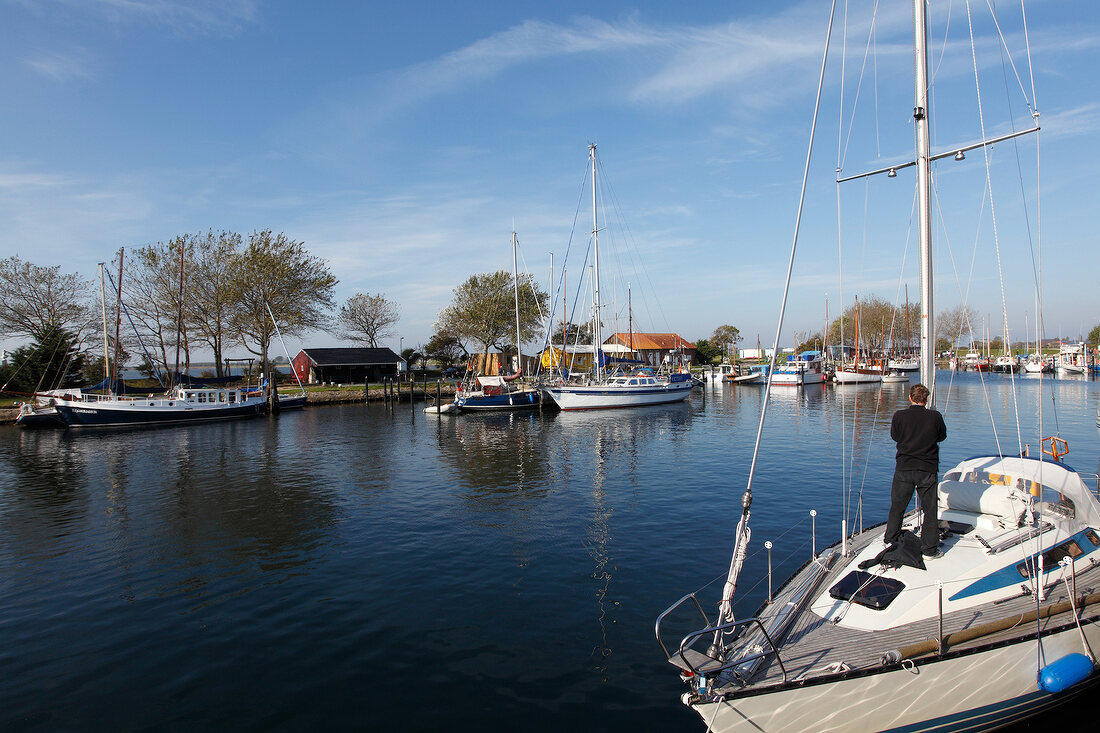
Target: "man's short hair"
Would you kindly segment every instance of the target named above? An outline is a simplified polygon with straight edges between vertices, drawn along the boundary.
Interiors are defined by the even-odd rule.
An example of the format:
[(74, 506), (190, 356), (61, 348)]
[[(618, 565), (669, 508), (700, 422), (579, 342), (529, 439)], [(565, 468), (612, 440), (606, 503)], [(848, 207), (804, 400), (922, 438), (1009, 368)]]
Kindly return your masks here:
[(919, 383), (912, 386), (909, 391), (909, 397), (911, 401), (917, 404), (926, 405), (930, 396), (930, 390), (924, 385)]

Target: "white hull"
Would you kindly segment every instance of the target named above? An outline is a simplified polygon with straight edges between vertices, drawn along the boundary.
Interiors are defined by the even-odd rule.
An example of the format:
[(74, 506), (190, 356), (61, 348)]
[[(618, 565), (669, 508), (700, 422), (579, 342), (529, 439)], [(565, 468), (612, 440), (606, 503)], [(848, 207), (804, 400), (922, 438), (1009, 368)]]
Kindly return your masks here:
[(1079, 375), (1083, 375), (1087, 373), (1086, 367), (1073, 365), (1059, 365), (1057, 368), (1057, 372), (1062, 374)]
[(544, 390), (563, 411), (576, 410), (607, 409), (644, 406), (678, 402), (687, 398), (693, 389), (691, 381), (687, 381), (636, 389), (603, 385), (549, 387)]
[[(915, 663), (912, 669), (895, 669), (852, 679), (841, 679), (716, 703), (703, 703), (692, 706), (714, 733), (814, 733), (907, 730), (963, 731), (968, 730), (988, 730), (1000, 724), (1020, 720), (1051, 705), (1062, 703), (1065, 698), (1037, 690), (1035, 669), (1036, 649), (1034, 640), (929, 663)], [(1044, 637), (1043, 648), (1047, 662), (1082, 650), (1079, 631), (1075, 627)], [(1100, 645), (1100, 631), (1095, 623), (1084, 626), (1090, 646)]]
[(882, 381), (882, 372), (877, 372), (867, 373), (842, 370), (837, 369), (834, 376), (834, 381), (839, 384), (859, 384), (878, 383)]
[(772, 380), (772, 385), (801, 386), (817, 384), (823, 384), (825, 380), (825, 373), (804, 372), (790, 373), (792, 372), (777, 371)]

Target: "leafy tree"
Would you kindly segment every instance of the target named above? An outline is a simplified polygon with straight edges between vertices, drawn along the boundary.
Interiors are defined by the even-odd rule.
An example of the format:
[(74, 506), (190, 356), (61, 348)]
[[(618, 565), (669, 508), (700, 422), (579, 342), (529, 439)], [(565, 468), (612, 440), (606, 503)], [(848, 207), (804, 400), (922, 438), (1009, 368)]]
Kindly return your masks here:
[(735, 327), (728, 325), (722, 325), (715, 329), (710, 339), (719, 350), (724, 357), (728, 359), (731, 353), (735, 353), (736, 346), (742, 339), (739, 330)]
[[(454, 291), (452, 303), (441, 312), (435, 325), (436, 331), (450, 333), (459, 339), (481, 345), (483, 354), (493, 345), (503, 350), (504, 340), (514, 338), (516, 326), (515, 303), (512, 274), (502, 270), (491, 273), (473, 275)], [(521, 274), (519, 278), (519, 306), (520, 338), (522, 342), (530, 341), (542, 333), (543, 314), (546, 309), (547, 295), (540, 290), (531, 275)]]
[(568, 322), (556, 324), (551, 335), (551, 344), (560, 347), (564, 341), (567, 345), (580, 344), (590, 345), (593, 338), (592, 324), (588, 322), (577, 324)]
[(424, 355), (414, 347), (403, 348), (400, 355), (403, 360), (407, 363), (409, 370), (413, 369), (423, 360)]
[(354, 342), (365, 343), (373, 348), (377, 348), (380, 340), (394, 336), (393, 326), (400, 320), (397, 304), (385, 298), (383, 294), (370, 294), (356, 293), (342, 305), (337, 316), (337, 336)]
[(0, 371), (0, 384), (3, 390), (27, 394), (38, 391), (67, 387), (78, 387), (86, 384), (82, 375), (85, 357), (78, 347), (78, 339), (70, 332), (55, 326), (46, 330), (39, 339), (29, 345), (18, 348), (12, 354), (10, 363)]
[(817, 332), (808, 336), (800, 343), (795, 348), (795, 353), (812, 350), (823, 351), (825, 346), (823, 337), (821, 332)]
[(696, 362), (704, 365), (717, 363), (722, 355), (721, 349), (712, 344), (706, 339), (699, 339), (695, 341), (695, 356)]
[(424, 349), (424, 355), (426, 359), (434, 361), (444, 368), (453, 364), (462, 359), (468, 358), (469, 354), (459, 339), (451, 334), (440, 332), (433, 335)]
[(1086, 342), (1094, 346), (1100, 345), (1100, 325), (1097, 325), (1089, 332), (1086, 338)]
[(230, 299), (235, 303), (229, 325), (250, 352), (260, 357), (262, 371), (269, 374), (268, 353), (275, 330), (268, 309), (274, 314), (281, 332), (290, 336), (324, 325), (327, 310), (333, 307), (333, 291), (338, 281), (321, 258), (310, 255), (302, 243), (288, 238), (283, 233), (273, 234), (270, 229), (251, 233), (245, 248), (233, 259), (230, 277)]
[(26, 337), (42, 343), (51, 337), (55, 338), (58, 328), (79, 337), (95, 325), (95, 315), (90, 305), (92, 292), (90, 283), (78, 274), (62, 273), (60, 266), (41, 267), (14, 256), (0, 261), (0, 335), (7, 337)]

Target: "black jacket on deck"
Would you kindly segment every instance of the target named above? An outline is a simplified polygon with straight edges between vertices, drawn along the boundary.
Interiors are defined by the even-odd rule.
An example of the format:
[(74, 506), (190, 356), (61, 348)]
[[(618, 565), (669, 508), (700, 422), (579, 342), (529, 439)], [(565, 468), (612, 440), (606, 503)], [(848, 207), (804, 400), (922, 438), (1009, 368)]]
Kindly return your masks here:
[(896, 470), (917, 470), (938, 473), (939, 451), (938, 444), (946, 438), (946, 426), (942, 416), (938, 411), (919, 405), (912, 405), (893, 414), (890, 437), (897, 443)]

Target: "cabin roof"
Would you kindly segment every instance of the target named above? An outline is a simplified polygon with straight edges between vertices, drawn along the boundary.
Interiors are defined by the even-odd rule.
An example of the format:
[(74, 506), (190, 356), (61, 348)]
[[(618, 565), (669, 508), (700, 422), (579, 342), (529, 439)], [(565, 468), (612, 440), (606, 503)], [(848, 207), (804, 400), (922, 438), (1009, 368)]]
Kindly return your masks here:
[(377, 348), (347, 347), (331, 347), (329, 348), (308, 348), (301, 351), (312, 363), (318, 366), (332, 366), (393, 364), (401, 361), (400, 357), (391, 349), (383, 347)]
[(627, 333), (615, 333), (610, 336), (605, 343), (616, 342), (628, 346), (632, 345), (634, 350), (661, 350), (684, 349), (695, 349), (695, 345), (675, 333), (642, 333), (634, 332), (633, 334)]

